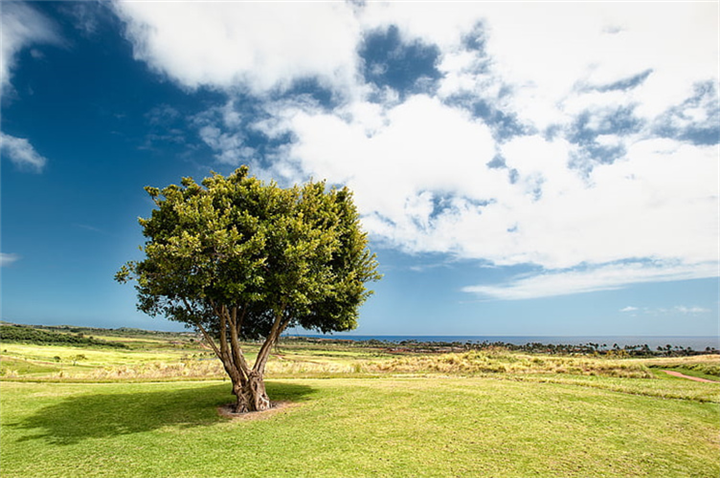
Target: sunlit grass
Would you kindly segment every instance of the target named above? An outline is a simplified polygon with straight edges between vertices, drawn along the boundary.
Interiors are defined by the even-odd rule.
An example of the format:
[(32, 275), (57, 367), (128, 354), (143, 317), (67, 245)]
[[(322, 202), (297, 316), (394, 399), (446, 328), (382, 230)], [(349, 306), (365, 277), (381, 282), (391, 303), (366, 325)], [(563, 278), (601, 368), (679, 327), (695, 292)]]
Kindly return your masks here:
[[(0, 462), (3, 476), (146, 476), (150, 477), (181, 476), (474, 476), (717, 476), (720, 471), (718, 460), (718, 405), (685, 400), (669, 400), (568, 384), (513, 381), (490, 378), (389, 378), (380, 379), (304, 379), (268, 381), (268, 391), (273, 399), (291, 401), (296, 405), (259, 419), (229, 420), (218, 415), (216, 407), (231, 400), (228, 382), (83, 384), (61, 383), (1, 383), (0, 388), (2, 435)], [(608, 380), (601, 376), (586, 379)]]
[[(272, 400), (289, 401), (294, 405), (256, 419), (229, 420), (218, 415), (217, 407), (233, 400), (220, 363), (201, 344), (162, 342), (157, 348), (147, 341), (129, 350), (1, 344), (0, 471), (1, 476), (249, 476), (718, 476), (720, 383), (693, 382), (659, 373), (662, 367), (690, 367), (715, 363), (718, 357), (632, 360), (601, 357), (533, 355), (498, 349), (447, 354), (390, 354), (378, 348), (353, 347), (341, 344), (280, 344), (268, 365), (268, 392)], [(251, 360), (258, 344), (244, 344)]]
[[(457, 353), (420, 355), (414, 354), (393, 355), (377, 349), (350, 348), (346, 346), (321, 348), (301, 344), (300, 346), (283, 346), (276, 349), (268, 365), (268, 376), (277, 378), (409, 375), (474, 375), (503, 374), (513, 376), (532, 374), (550, 374), (652, 379), (666, 377), (657, 371), (663, 368), (673, 368), (699, 376), (716, 377), (705, 373), (715, 371), (720, 363), (720, 356), (710, 356), (675, 358), (623, 359), (605, 357), (528, 354), (498, 349)], [(0, 377), (20, 378), (30, 375), (36, 378), (99, 380), (129, 379), (140, 380), (169, 379), (173, 378), (216, 379), (224, 375), (221, 365), (211, 352), (200, 347), (189, 350), (185, 347), (148, 349), (120, 350), (97, 349), (63, 346), (44, 346), (17, 344), (3, 344), (3, 352), (0, 358)], [(248, 359), (251, 363), (257, 350), (257, 344), (244, 344)]]
[(59, 371), (59, 367), (48, 364), (41, 364), (34, 361), (28, 361), (20, 359), (6, 357), (2, 357), (0, 360), (0, 377), (10, 376), (17, 377), (21, 375), (45, 375)]
[(662, 370), (672, 370), (687, 375), (710, 380), (720, 381), (720, 355), (698, 355), (700, 356), (659, 358), (649, 359), (639, 359), (637, 361), (651, 367), (656, 376), (663, 378), (668, 377)]
[(110, 349), (75, 347), (71, 346), (51, 345), (42, 346), (25, 344), (4, 343), (0, 346), (4, 355), (24, 359), (48, 362), (55, 362), (55, 357), (59, 357), (61, 362), (72, 362), (74, 357), (82, 355), (86, 358), (81, 361), (86, 366), (98, 365), (103, 366), (111, 364), (130, 364), (161, 360), (177, 360), (186, 352), (179, 351), (143, 350)]

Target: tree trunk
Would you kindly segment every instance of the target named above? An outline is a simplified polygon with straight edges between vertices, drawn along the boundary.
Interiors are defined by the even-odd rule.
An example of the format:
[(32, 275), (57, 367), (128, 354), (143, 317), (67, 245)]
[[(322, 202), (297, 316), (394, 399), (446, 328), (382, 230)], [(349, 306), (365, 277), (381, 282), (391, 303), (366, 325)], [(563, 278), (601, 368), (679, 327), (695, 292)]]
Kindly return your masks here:
[(237, 398), (235, 413), (242, 413), (266, 410), (272, 407), (266, 392), (263, 375), (255, 371), (251, 371), (244, 385), (238, 384), (234, 384), (233, 391)]

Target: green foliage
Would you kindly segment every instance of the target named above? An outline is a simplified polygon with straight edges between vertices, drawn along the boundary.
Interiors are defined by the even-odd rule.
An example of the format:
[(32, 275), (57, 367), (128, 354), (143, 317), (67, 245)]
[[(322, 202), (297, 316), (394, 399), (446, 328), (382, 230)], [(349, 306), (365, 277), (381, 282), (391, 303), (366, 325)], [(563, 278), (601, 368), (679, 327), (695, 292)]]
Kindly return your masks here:
[(150, 218), (140, 220), (147, 241), (144, 246), (145, 260), (126, 264), (115, 277), (122, 282), (132, 278), (137, 280), (138, 308), (151, 315), (159, 315), (193, 326), (203, 326), (217, 333), (220, 326), (218, 318), (225, 310), (240, 309), (240, 336), (255, 338), (268, 336), (276, 319), (281, 316), (283, 327), (298, 325), (323, 332), (349, 330), (356, 327), (358, 306), (371, 294), (363, 287), (366, 282), (379, 279), (375, 257), (366, 249), (367, 237), (360, 229), (358, 214), (347, 189), (326, 190), (325, 183), (312, 183), (287, 189), (249, 177), (247, 167), (242, 167), (226, 178), (215, 173), (199, 185), (191, 178), (183, 178), (181, 186), (171, 185), (163, 189), (145, 188), (157, 205)]
[(690, 366), (690, 369), (704, 374), (709, 375), (720, 378), (720, 364), (714, 363), (716, 364), (697, 364)]
[(99, 347), (128, 348), (125, 344), (117, 342), (111, 342), (84, 336), (47, 331), (27, 326), (13, 325), (0, 325), (0, 339), (4, 342), (13, 342), (39, 344), (43, 345), (54, 344)]
[(690, 376), (717, 381), (720, 377), (720, 366), (716, 363), (697, 363), (695, 364), (680, 364), (671, 366), (659, 367), (655, 367), (661, 369), (661, 371), (670, 370)]
[[(360, 229), (359, 216), (347, 188), (326, 190), (325, 182), (308, 184), (285, 189), (272, 182), (268, 184), (248, 175), (248, 167), (241, 167), (226, 178), (216, 173), (197, 184), (192, 178), (182, 178), (181, 186), (171, 185), (163, 189), (145, 188), (157, 206), (149, 219), (139, 219), (146, 241), (144, 246), (145, 260), (126, 263), (116, 275), (118, 281), (137, 280), (138, 309), (153, 316), (160, 315), (196, 328), (220, 359), (233, 384), (233, 392), (238, 399), (235, 409), (239, 412), (261, 410), (271, 406), (262, 381), (271, 347), (287, 327), (299, 326), (324, 332), (349, 330), (356, 327), (359, 307), (372, 292), (365, 289), (365, 282), (379, 279), (375, 257), (367, 249), (367, 237)], [(265, 339), (252, 367), (247, 363), (240, 338)]]

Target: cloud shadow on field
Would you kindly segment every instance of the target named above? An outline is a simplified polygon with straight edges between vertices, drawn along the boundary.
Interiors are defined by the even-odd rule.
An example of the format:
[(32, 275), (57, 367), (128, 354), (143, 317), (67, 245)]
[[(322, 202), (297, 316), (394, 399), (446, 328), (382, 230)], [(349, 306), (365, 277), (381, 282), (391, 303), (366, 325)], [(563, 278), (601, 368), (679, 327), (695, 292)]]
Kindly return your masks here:
[[(28, 434), (17, 441), (43, 440), (54, 445), (73, 445), (86, 439), (103, 438), (153, 431), (165, 427), (190, 428), (210, 425), (227, 420), (218, 414), (217, 407), (233, 402), (234, 398), (230, 391), (230, 382), (220, 384), (176, 390), (126, 393), (103, 393), (65, 398), (58, 403), (41, 408), (29, 417), (13, 422), (7, 422), (2, 425), (27, 430)], [(314, 390), (308, 386), (278, 382), (266, 382), (266, 388), (271, 400), (302, 401)]]

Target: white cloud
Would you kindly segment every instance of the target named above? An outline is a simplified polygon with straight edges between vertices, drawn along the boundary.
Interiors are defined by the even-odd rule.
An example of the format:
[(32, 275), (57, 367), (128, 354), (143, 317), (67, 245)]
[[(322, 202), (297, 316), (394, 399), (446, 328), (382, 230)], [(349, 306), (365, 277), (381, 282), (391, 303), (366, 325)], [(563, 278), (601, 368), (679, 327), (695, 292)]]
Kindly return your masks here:
[(684, 316), (694, 316), (711, 313), (713, 311), (707, 308), (696, 306), (676, 306), (671, 308), (655, 307), (646, 307), (640, 308), (632, 306), (628, 306), (620, 310), (620, 312), (632, 312), (631, 317), (638, 317), (636, 312), (641, 311), (645, 315), (657, 316), (660, 315), (665, 316), (669, 314), (675, 315), (680, 314)]
[(0, 83), (4, 89), (9, 87), (12, 69), (15, 65), (16, 55), (19, 51), (32, 45), (44, 43), (57, 44), (61, 42), (56, 30), (55, 24), (49, 19), (25, 3), (15, 2), (5, 2), (2, 6), (2, 10), (0, 34)]
[[(504, 300), (520, 300), (618, 289), (635, 283), (675, 281), (710, 277), (717, 274), (717, 263), (689, 264), (645, 263), (611, 264), (577, 270), (571, 270), (543, 273), (539, 275), (524, 277), (508, 283), (499, 285), (481, 285), (464, 287), (464, 291), (485, 298)], [(627, 307), (624, 312), (631, 311)]]
[(21, 258), (17, 254), (5, 253), (0, 253), (0, 267), (4, 267), (9, 265), (15, 262)]
[[(58, 44), (62, 42), (55, 25), (52, 21), (25, 3), (15, 2), (7, 2), (2, 5), (2, 14), (0, 18), (0, 88), (6, 97), (11, 87), (12, 70), (15, 66), (17, 54), (23, 49), (38, 44)], [(44, 157), (37, 153), (27, 139), (19, 138), (0, 132), (0, 153), (8, 158), (19, 168), (32, 170), (39, 172), (43, 169), (47, 161)], [(32, 58), (42, 58), (42, 52), (34, 48), (31, 52)]]
[(28, 169), (39, 173), (43, 169), (47, 161), (47, 159), (36, 152), (36, 151), (27, 139), (14, 137), (0, 132), (0, 151), (2, 155), (8, 157), (19, 169)]
[(235, 165), (239, 165), (252, 159), (255, 154), (254, 149), (245, 145), (245, 137), (240, 133), (230, 133), (222, 132), (219, 128), (212, 126), (204, 126), (199, 131), (200, 136), (205, 143), (217, 152), (216, 159), (221, 163)]
[(691, 307), (683, 306), (676, 306), (673, 310), (680, 313), (684, 315), (693, 315), (700, 314), (709, 313), (712, 311), (706, 308), (695, 306), (689, 306)]
[[(451, 252), (464, 258), (489, 260), (498, 265), (533, 263), (549, 269), (563, 269), (583, 263), (600, 264), (632, 258), (648, 258), (699, 263), (717, 260), (717, 158), (715, 148), (680, 145), (672, 141), (644, 140), (631, 144), (625, 160), (596, 167), (586, 176), (568, 166), (575, 147), (563, 139), (549, 141), (539, 136), (520, 136), (502, 145), (496, 145), (486, 125), (428, 96), (416, 96), (369, 119), (357, 120), (351, 114), (296, 111), (276, 126), (280, 131), (290, 131), (299, 139), (282, 152), (303, 173), (347, 184), (353, 189), (367, 228), (374, 236), (411, 252)], [(514, 183), (508, 170), (487, 167), (498, 146), (508, 166), (516, 171)]]
[(717, 5), (696, 3), (636, 3), (625, 5), (606, 3), (542, 3), (509, 9), (499, 4), (487, 17), (491, 29), (487, 49), (494, 62), (494, 68), (505, 81), (517, 87), (513, 99), (515, 109), (521, 116), (541, 128), (565, 120), (562, 109), (556, 106), (583, 94), (575, 89), (576, 85), (586, 84), (607, 85), (648, 70), (653, 70), (645, 82), (630, 93), (632, 101), (638, 103), (638, 113), (644, 118), (653, 118), (691, 94), (693, 82), (716, 77), (718, 64), (717, 25)]
[(198, 134), (204, 143), (215, 152), (215, 159), (220, 163), (236, 166), (243, 164), (252, 164), (258, 155), (254, 148), (248, 145), (247, 136), (248, 120), (239, 113), (235, 107), (234, 100), (229, 100), (225, 105), (213, 107), (193, 117), (191, 121), (197, 129)]
[[(535, 264), (546, 272), (502, 285), (469, 287), (465, 290), (494, 298), (517, 299), (612, 289), (635, 283), (718, 276), (718, 155), (716, 146), (695, 145), (676, 134), (671, 138), (659, 138), (658, 124), (669, 124), (673, 129), (716, 128), (709, 97), (693, 102), (697, 83), (718, 83), (717, 4), (697, 3), (614, 4), (610, 3), (369, 3), (363, 6), (343, 4), (176, 3), (124, 2), (115, 4), (139, 58), (185, 87), (209, 86), (230, 92), (247, 91), (264, 99), (262, 119), (247, 117), (231, 101), (196, 122), (201, 139), (215, 151), (217, 160), (231, 164), (256, 160), (258, 151), (247, 144), (248, 130), (266, 135), (273, 140), (293, 138), (269, 157), (273, 175), (297, 182), (311, 176), (352, 187), (365, 224), (374, 239), (409, 252), (440, 252), (501, 265)], [(440, 81), (421, 95), (365, 83), (359, 75), (361, 41), (365, 33), (396, 24), (404, 41), (437, 46)], [(329, 111), (304, 98), (269, 100), (268, 92), (289, 87), (296, 80), (312, 77), (338, 94), (338, 106)], [(464, 43), (470, 34), (480, 38), (473, 50)], [(487, 111), (472, 115), (478, 103)]]
[(354, 52), (359, 33), (351, 5), (347, 3), (281, 3), (242, 2), (230, 3), (175, 2), (115, 2), (114, 7), (118, 14), (126, 23), (127, 36), (134, 43), (134, 56), (187, 87), (207, 86), (225, 88), (248, 87), (253, 93), (264, 93), (275, 88), (287, 88), (296, 78), (317, 77), (322, 83), (340, 87), (354, 82), (356, 59)]
[(364, 30), (369, 30), (385, 28), (389, 25), (394, 25), (398, 27), (402, 36), (409, 41), (416, 38), (422, 38), (426, 43), (438, 45), (443, 51), (457, 47), (462, 34), (469, 33), (478, 22), (482, 21), (488, 10), (488, 5), (482, 5), (478, 2), (469, 2), (462, 5), (457, 3), (425, 2), (369, 2), (361, 12), (359, 18)]
[(285, 110), (285, 118), (273, 125), (266, 125), (268, 134), (279, 135), (289, 131), (299, 139), (282, 151), (283, 158), (298, 169), (303, 177), (310, 175), (349, 185), (353, 191), (366, 226), (376, 237), (386, 240), (409, 251), (446, 250), (463, 246), (443, 223), (462, 222), (462, 216), (477, 214), (480, 204), (508, 194), (507, 172), (486, 167), (496, 153), (489, 128), (481, 121), (473, 121), (466, 112), (446, 106), (436, 99), (423, 95), (417, 95), (394, 107), (383, 109), (368, 103), (354, 104), (345, 109), (331, 113), (296, 110), (289, 113)]

